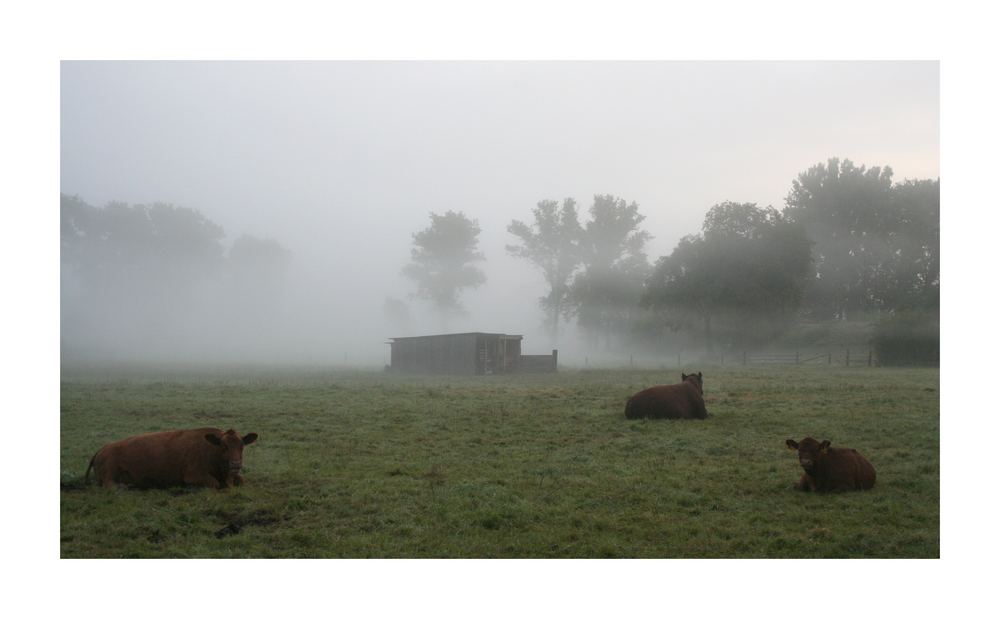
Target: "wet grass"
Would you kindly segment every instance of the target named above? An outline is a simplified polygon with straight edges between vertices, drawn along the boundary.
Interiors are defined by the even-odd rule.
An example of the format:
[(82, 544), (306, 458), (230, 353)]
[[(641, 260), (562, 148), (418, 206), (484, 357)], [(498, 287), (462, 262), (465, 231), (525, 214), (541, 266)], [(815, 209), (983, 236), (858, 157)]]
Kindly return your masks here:
[[(407, 378), (372, 372), (214, 370), (63, 371), (61, 391), (61, 553), (63, 557), (937, 557), (939, 553), (939, 439), (938, 370), (925, 369), (788, 367), (780, 368), (703, 368), (711, 418), (704, 421), (628, 421), (622, 416), (626, 396), (647, 385), (674, 380), (676, 372), (591, 370), (532, 376)], [(101, 444), (135, 433), (204, 425), (258, 432), (261, 439), (245, 451), (247, 484), (235, 489), (107, 490), (80, 483), (89, 459)], [(874, 463), (879, 476), (873, 491), (822, 496), (792, 491), (799, 474), (796, 457), (785, 449), (784, 440), (810, 435), (860, 450)]]

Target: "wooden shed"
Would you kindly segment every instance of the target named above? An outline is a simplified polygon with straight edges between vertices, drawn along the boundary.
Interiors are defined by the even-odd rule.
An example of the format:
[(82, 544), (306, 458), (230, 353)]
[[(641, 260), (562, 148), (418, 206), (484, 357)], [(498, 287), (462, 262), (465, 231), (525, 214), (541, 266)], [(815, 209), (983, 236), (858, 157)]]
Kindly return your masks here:
[(391, 338), (391, 370), (404, 372), (479, 375), (521, 372), (552, 372), (556, 371), (557, 351), (553, 350), (551, 355), (521, 355), (521, 344), (523, 336), (494, 333), (471, 332), (464, 333)]

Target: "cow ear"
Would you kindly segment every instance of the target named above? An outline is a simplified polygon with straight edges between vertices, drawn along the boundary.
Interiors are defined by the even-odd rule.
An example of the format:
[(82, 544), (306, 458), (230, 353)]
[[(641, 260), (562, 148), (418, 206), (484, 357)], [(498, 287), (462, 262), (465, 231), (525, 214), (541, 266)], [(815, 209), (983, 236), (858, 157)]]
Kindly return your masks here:
[(786, 442), (787, 447), (791, 450), (796, 451), (798, 450), (798, 443), (791, 439), (787, 439)]
[(682, 383), (685, 379), (686, 381), (687, 375), (683, 373), (682, 373)]
[(258, 437), (257, 433), (249, 433), (244, 436), (242, 440), (244, 445), (248, 445), (256, 441)]
[(205, 439), (210, 443), (217, 446), (221, 445), (221, 439), (214, 434), (209, 433), (204, 435)]
[(820, 445), (820, 449), (821, 453), (825, 453), (829, 447), (830, 445), (830, 441), (828, 440), (824, 440)]
[(698, 375), (699, 379), (703, 378), (702, 377), (702, 372), (699, 372)]

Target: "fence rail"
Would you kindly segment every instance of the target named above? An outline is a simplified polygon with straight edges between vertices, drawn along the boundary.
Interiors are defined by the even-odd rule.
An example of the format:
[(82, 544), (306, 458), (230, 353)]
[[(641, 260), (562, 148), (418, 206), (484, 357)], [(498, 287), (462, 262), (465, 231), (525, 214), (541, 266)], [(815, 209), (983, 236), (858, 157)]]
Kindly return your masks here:
[[(731, 353), (718, 353), (714, 355), (697, 354), (687, 355), (680, 353), (666, 359), (661, 358), (637, 357), (631, 354), (624, 362), (624, 367), (634, 368), (639, 367), (649, 367), (652, 362), (663, 368), (673, 364), (668, 360), (676, 359), (676, 367), (683, 368), (688, 366), (705, 364), (727, 366), (772, 365), (822, 365), (856, 367), (861, 366), (871, 367), (880, 365), (877, 357), (871, 348), (848, 348), (835, 351), (819, 352), (815, 349), (806, 352), (798, 351), (787, 352), (781, 351)], [(593, 367), (621, 366), (620, 357), (612, 361), (607, 357), (601, 357)], [(593, 360), (588, 357), (584, 357), (584, 367), (591, 367)]]
[[(765, 364), (779, 364), (792, 365), (809, 364), (816, 365), (871, 366), (878, 364), (870, 348), (860, 351), (855, 350), (853, 356), (851, 349), (845, 349), (841, 351), (816, 354), (812, 352), (807, 356), (797, 351), (793, 353), (776, 352), (758, 353), (751, 353), (745, 352), (734, 363), (742, 365)], [(724, 356), (720, 356), (720, 363), (726, 366), (726, 360)], [(730, 366), (734, 362), (730, 360)]]

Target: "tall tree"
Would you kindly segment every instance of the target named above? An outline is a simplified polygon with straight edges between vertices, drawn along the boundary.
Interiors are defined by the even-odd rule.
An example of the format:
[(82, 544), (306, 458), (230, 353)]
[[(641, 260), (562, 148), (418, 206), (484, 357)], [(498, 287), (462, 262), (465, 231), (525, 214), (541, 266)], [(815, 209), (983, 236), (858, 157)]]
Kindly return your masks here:
[(508, 232), (519, 238), (520, 244), (505, 246), (511, 255), (530, 261), (541, 271), (548, 287), (548, 294), (538, 300), (547, 316), (547, 327), (553, 340), (557, 341), (560, 316), (566, 313), (570, 278), (581, 261), (581, 244), (583, 229), (579, 222), (575, 200), (566, 197), (561, 207), (556, 200), (541, 200), (533, 210), (534, 222), (530, 225), (514, 219), (508, 227)]
[(861, 312), (903, 309), (936, 309), (938, 302), (939, 270), (939, 181), (933, 180), (907, 181), (893, 185), (891, 168), (856, 166), (851, 161), (833, 158), (802, 173), (795, 180), (786, 201), (785, 216), (804, 225), (814, 245), (815, 276), (806, 292), (806, 304), (815, 315), (842, 317)]
[(668, 325), (673, 329), (698, 328), (702, 329), (706, 351), (714, 352), (720, 325), (728, 345), (751, 344), (752, 340), (766, 338), (790, 322), (801, 301), (803, 288), (810, 269), (810, 244), (801, 226), (787, 221), (773, 207), (762, 209), (751, 203), (726, 202), (712, 207), (705, 218), (702, 234), (685, 236), (670, 255), (659, 259), (647, 281), (641, 304), (662, 313)]
[(844, 317), (854, 313), (880, 309), (885, 306), (884, 291), (891, 278), (893, 251), (889, 242), (889, 235), (898, 221), (892, 203), (892, 168), (856, 166), (849, 160), (831, 159), (825, 164), (818, 164), (798, 175), (787, 198), (784, 213), (789, 219), (801, 223), (814, 244), (813, 255), (816, 271), (806, 295), (806, 305), (817, 316)]
[(608, 194), (594, 195), (594, 202), (590, 209), (591, 220), (587, 222), (581, 242), (581, 256), (583, 270), (574, 277), (569, 296), (580, 326), (591, 335), (593, 344), (599, 344), (600, 337), (604, 336), (605, 348), (610, 348), (612, 334), (626, 331), (637, 313), (643, 281), (648, 274), (649, 267), (644, 248), (651, 235), (639, 228), (645, 217), (639, 213), (637, 202), (626, 203), (624, 199)]
[(416, 296), (430, 301), (446, 320), (449, 314), (463, 311), (458, 297), (463, 289), (477, 287), (486, 281), (485, 274), (471, 263), (484, 260), (484, 255), (477, 250), (480, 228), (476, 220), (470, 220), (462, 212), (448, 211), (443, 215), (431, 213), (431, 224), (428, 228), (413, 234), (413, 248), (411, 252), (411, 262), (403, 268), (402, 273), (416, 282)]

